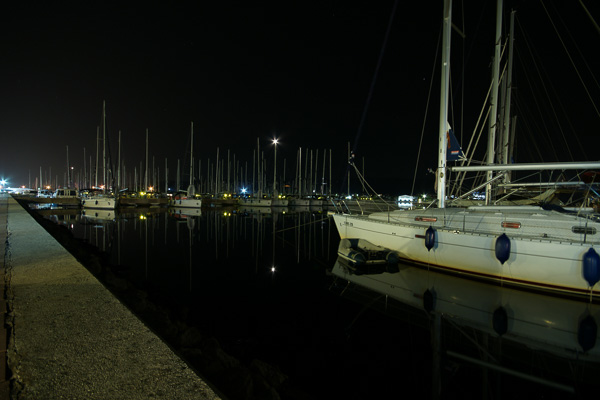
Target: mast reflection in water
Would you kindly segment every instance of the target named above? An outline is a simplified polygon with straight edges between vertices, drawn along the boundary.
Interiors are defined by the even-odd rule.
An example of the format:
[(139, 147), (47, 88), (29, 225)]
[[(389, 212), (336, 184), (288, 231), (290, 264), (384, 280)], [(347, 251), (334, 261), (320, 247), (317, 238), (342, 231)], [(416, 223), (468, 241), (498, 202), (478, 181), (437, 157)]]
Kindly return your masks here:
[[(600, 355), (597, 324), (600, 319), (599, 306), (485, 284), (402, 265), (395, 269), (373, 267), (360, 271), (337, 259), (338, 236), (325, 213), (307, 210), (273, 212), (269, 209), (244, 210), (215, 208), (199, 210), (134, 210), (104, 215), (100, 209), (67, 224), (75, 235), (106, 253), (123, 278), (176, 315), (178, 322), (199, 328), (203, 335), (217, 338), (224, 350), (246, 364), (257, 358), (278, 367), (305, 394), (303, 398), (346, 398), (351, 399), (396, 398), (413, 393), (423, 398), (499, 398), (503, 396), (541, 398), (576, 398), (589, 395), (600, 370)], [(282, 390), (282, 398), (299, 398)], [(52, 216), (56, 221), (65, 221), (65, 216)], [(379, 278), (386, 275), (386, 284)]]

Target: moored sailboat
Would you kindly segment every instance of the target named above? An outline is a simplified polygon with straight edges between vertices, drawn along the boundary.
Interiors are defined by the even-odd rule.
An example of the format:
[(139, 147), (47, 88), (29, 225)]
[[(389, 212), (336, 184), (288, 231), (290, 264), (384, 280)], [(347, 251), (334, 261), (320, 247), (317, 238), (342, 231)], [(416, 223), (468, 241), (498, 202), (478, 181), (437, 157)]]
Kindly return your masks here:
[(191, 140), (190, 149), (190, 181), (186, 192), (180, 191), (176, 193), (170, 198), (168, 203), (169, 207), (188, 208), (200, 208), (202, 205), (202, 198), (196, 195), (196, 189), (194, 185), (193, 168), (193, 121), (191, 125), (190, 142)]
[[(600, 299), (600, 257), (595, 249), (600, 245), (600, 219), (596, 214), (569, 212), (562, 209), (537, 206), (476, 206), (465, 208), (451, 208), (446, 206), (446, 178), (449, 171), (467, 170), (471, 167), (447, 167), (449, 73), (450, 63), (451, 0), (444, 2), (444, 28), (442, 57), (441, 98), (438, 149), (438, 170), (436, 176), (437, 208), (373, 213), (369, 215), (337, 214), (333, 217), (341, 239), (362, 239), (396, 252), (400, 258), (408, 262), (430, 268), (437, 268), (459, 274), (525, 287), (583, 296), (596, 300)], [(558, 163), (488, 165), (470, 168), (470, 170), (493, 171), (559, 169), (600, 169), (600, 162)]]
[(84, 197), (82, 197), (81, 203), (83, 208), (102, 209), (111, 209), (113, 210), (117, 207), (118, 199), (116, 195), (112, 193), (106, 182), (107, 178), (106, 169), (106, 121), (105, 102), (103, 102), (102, 120), (103, 144), (103, 181), (104, 183), (100, 192), (92, 192)]

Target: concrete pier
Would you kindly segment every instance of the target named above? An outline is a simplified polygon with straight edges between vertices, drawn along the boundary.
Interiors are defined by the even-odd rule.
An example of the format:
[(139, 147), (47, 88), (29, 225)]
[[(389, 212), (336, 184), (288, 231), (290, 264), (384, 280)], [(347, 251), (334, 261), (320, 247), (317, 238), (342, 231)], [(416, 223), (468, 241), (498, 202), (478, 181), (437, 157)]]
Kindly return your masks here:
[[(16, 201), (5, 194), (0, 194), (0, 238), (4, 249), (3, 266), (7, 312), (5, 316), (8, 338), (6, 357), (8, 363), (11, 399), (166, 399), (215, 399), (219, 398), (207, 383), (123, 305), (84, 267), (46, 232)], [(0, 380), (0, 400), (2, 395), (2, 384)]]

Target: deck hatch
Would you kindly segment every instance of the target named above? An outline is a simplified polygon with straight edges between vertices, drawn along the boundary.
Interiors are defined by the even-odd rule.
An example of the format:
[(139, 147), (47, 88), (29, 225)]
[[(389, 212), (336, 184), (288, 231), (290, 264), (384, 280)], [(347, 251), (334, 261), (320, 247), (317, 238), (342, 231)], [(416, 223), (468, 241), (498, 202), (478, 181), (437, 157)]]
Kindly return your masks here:
[(596, 232), (596, 228), (592, 227), (577, 226), (573, 226), (572, 228), (572, 232), (578, 234), (595, 235), (597, 231)]
[(416, 221), (423, 222), (435, 222), (437, 221), (437, 217), (436, 217), (417, 216), (413, 219)]

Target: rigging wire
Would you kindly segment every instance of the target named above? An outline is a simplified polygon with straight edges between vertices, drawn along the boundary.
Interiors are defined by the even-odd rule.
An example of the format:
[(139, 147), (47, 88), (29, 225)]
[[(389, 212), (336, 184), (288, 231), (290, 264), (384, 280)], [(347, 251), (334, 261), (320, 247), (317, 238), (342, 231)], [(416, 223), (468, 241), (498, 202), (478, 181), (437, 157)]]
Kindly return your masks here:
[[(600, 88), (600, 84), (593, 71), (590, 67), (588, 62), (587, 62), (586, 58), (578, 45), (578, 41), (574, 38), (572, 34), (564, 20), (559, 12), (557, 12), (558, 17), (571, 40), (571, 42), (582, 60), (588, 73), (595, 84), (596, 88)], [(596, 29), (600, 30), (597, 24), (587, 9), (580, 0), (580, 3), (591, 20)]]
[[(550, 97), (548, 86), (552, 86), (551, 82), (543, 78), (547, 75), (541, 64), (535, 60), (538, 60), (537, 54), (522, 26), (518, 24), (522, 31), (522, 36), (524, 39), (526, 47), (531, 57), (531, 62), (533, 68), (525, 66), (523, 69), (526, 80), (528, 83), (531, 91), (533, 92), (534, 85), (533, 80), (529, 73), (530, 71), (536, 74), (539, 80), (542, 91), (547, 101)], [(563, 129), (552, 102), (548, 100), (550, 110), (555, 121), (555, 126), (561, 134), (565, 147), (568, 152), (570, 160), (574, 159)], [(543, 109), (546, 108), (542, 106), (537, 96), (533, 96), (532, 102), (539, 115), (543, 115)], [(539, 120), (547, 137), (549, 136), (549, 130), (546, 118), (539, 118)], [(550, 145), (555, 157), (558, 160), (558, 154), (553, 145), (553, 142), (548, 140), (546, 144)]]
[[(374, 74), (363, 110), (354, 142), (352, 154), (355, 154), (356, 152), (368, 110), (374, 90), (379, 70), (381, 66), (391, 29), (399, 0), (395, 0), (389, 20), (381, 50), (379, 56)], [(348, 166), (342, 182), (342, 188), (345, 186), (349, 167)]]
[(440, 32), (438, 36), (438, 44), (437, 42), (435, 53), (432, 71), (425, 110), (425, 114), (423, 120), (422, 128), (421, 132), (415, 165), (412, 185), (410, 195), (414, 197), (414, 190), (416, 182), (417, 176), (418, 166), (421, 153), (423, 140), (425, 132), (425, 128), (431, 97), (433, 86), (434, 78), (437, 62), (441, 40), (442, 32), (440, 28)]
[(579, 79), (593, 107), (598, 115), (600, 116), (600, 112), (589, 91), (587, 86), (583, 80), (578, 68), (575, 64), (571, 55), (566, 46), (562, 37), (558, 31), (543, 1), (540, 0), (540, 2), (560, 41)]
[(587, 15), (590, 19), (592, 23), (598, 32), (599, 34), (600, 32), (600, 26), (598, 25), (593, 17), (585, 5), (584, 5), (582, 0), (579, 0), (579, 2), (582, 7)]
[(356, 152), (366, 117), (367, 112), (369, 107), (374, 90), (378, 75), (380, 69), (387, 45), (387, 42), (390, 34), (391, 28), (396, 11), (398, 2), (398, 0), (396, 0), (393, 7), (388, 24), (384, 38), (383, 44), (380, 52), (375, 71), (370, 87), (359, 125), (353, 148), (353, 152), (356, 153)]
[[(382, 200), (384, 204), (388, 207), (388, 208), (387, 212), (389, 208), (394, 207), (394, 206), (390, 204), (379, 194), (371, 187), (360, 172), (358, 168), (355, 164), (354, 162), (349, 162), (349, 166), (353, 167), (357, 176), (363, 185), (368, 189), (367, 192), (368, 195), (373, 197), (377, 197), (378, 199)], [(375, 205), (379, 210), (380, 211), (385, 211), (381, 209), (377, 203), (374, 203)]]

